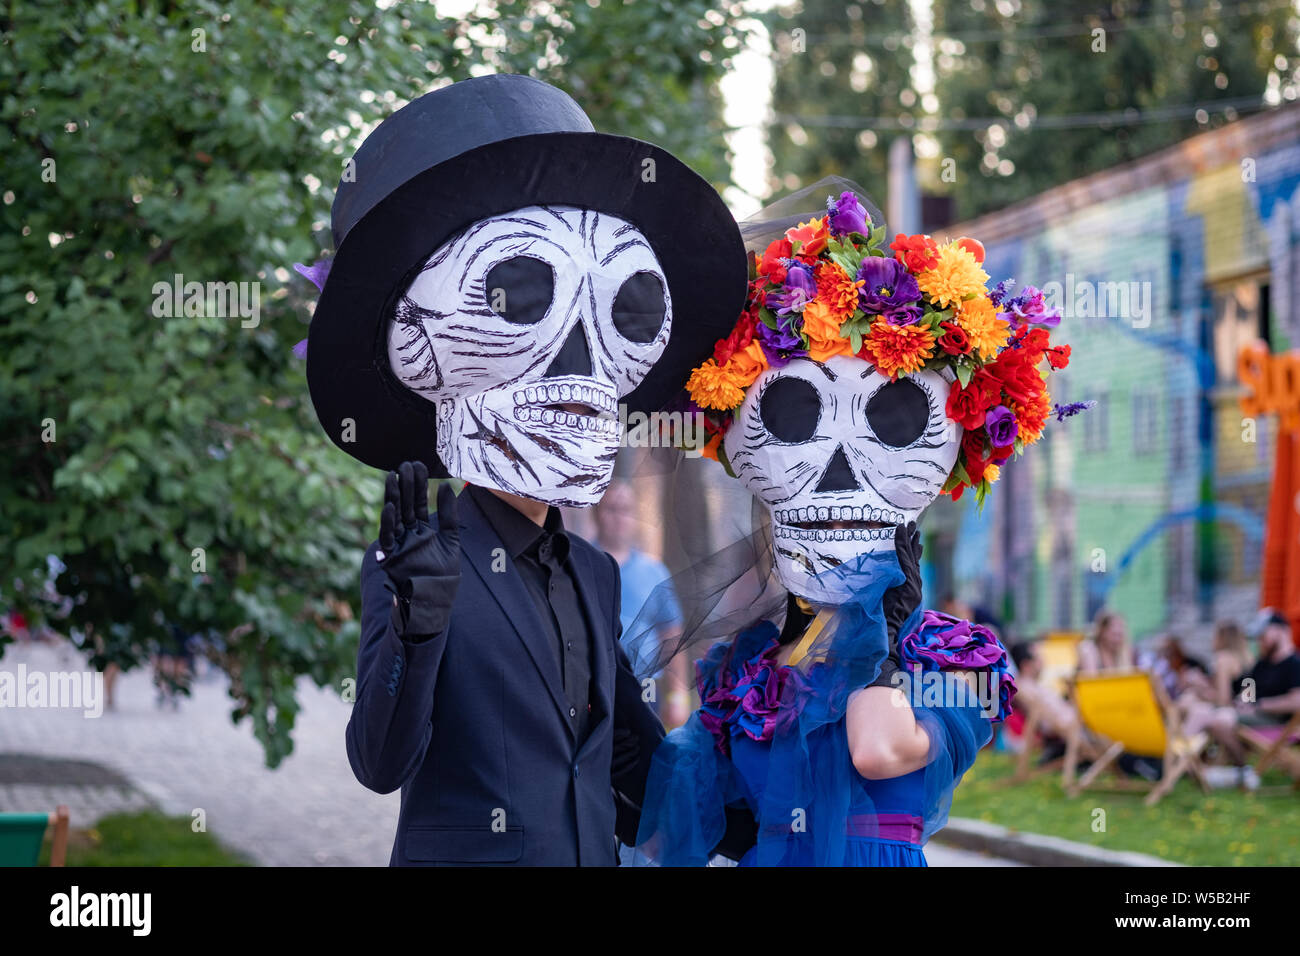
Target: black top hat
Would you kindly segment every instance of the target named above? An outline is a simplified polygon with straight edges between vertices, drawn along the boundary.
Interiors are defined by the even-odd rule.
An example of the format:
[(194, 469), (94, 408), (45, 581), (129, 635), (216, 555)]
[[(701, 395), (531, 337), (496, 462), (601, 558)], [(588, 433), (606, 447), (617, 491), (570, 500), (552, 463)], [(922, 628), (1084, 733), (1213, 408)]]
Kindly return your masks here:
[[(566, 93), (528, 76), (499, 74), (462, 81), (420, 97), (386, 119), (360, 146), (336, 193), (332, 215), (336, 253), (310, 325), (307, 374), (312, 400), (322, 426), (336, 444), (360, 461), (388, 470), (407, 460), (424, 460), (433, 475), (447, 475), (435, 452), (435, 405), (403, 387), (388, 368), (387, 325), (397, 302), (430, 255), (447, 240), (477, 220), (531, 205), (567, 205), (604, 212), (632, 223), (646, 236), (662, 267), (674, 310), (669, 341), (662, 358), (625, 402), (629, 412), (659, 410), (680, 390), (690, 371), (733, 326), (745, 303), (748, 266), (738, 227), (713, 187), (665, 150), (640, 140), (595, 132), (587, 116)], [(642, 180), (647, 160), (653, 160), (653, 181)]]

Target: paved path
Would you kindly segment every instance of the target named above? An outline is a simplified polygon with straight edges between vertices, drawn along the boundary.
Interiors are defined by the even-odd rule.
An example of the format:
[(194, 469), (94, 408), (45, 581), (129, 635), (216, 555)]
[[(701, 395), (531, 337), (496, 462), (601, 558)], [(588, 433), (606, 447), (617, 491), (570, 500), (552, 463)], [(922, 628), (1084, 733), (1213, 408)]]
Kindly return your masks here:
[[(297, 690), (302, 709), (294, 731), (295, 752), (273, 771), (267, 768), (248, 721), (233, 726), (224, 674), (198, 682), (176, 711), (158, 708), (148, 668), (122, 675), (117, 686), (117, 709), (92, 720), (77, 710), (15, 708), (0, 710), (0, 754), (93, 761), (109, 769), (79, 773), (77, 782), (55, 772), (34, 772), (11, 757), (0, 771), (0, 810), (46, 810), (61, 802), (71, 806), (73, 826), (87, 826), (105, 813), (156, 805), (171, 815), (190, 816), (197, 807), (205, 811), (208, 830), (228, 846), (262, 865), (387, 865), (396, 823), (400, 795), (378, 795), (364, 789), (353, 777), (344, 750), (344, 733), (351, 705), (303, 680)], [(0, 663), (0, 670), (72, 671), (85, 666), (74, 648), (10, 644)], [(931, 844), (926, 853), (933, 866), (1009, 865), (996, 858)]]
[[(207, 828), (227, 845), (263, 865), (386, 865), (396, 824), (399, 794), (378, 795), (364, 789), (353, 777), (344, 750), (344, 734), (350, 707), (335, 695), (303, 681), (297, 694), (302, 707), (294, 732), (295, 752), (273, 771), (267, 768), (248, 721), (233, 726), (224, 676), (196, 684), (191, 697), (180, 701), (179, 710), (158, 709), (148, 668), (122, 675), (116, 689), (117, 709), (90, 720), (77, 710), (19, 708), (0, 710), (0, 753), (84, 758), (102, 763), (123, 775), (167, 813), (189, 816), (196, 807), (205, 810)], [(30, 670), (73, 670), (83, 666), (74, 649), (58, 653), (47, 645), (9, 645), (0, 669), (15, 670), (21, 661)], [(84, 825), (106, 808), (95, 805), (78, 807), (73, 793), (73, 826)], [(51, 799), (68, 793), (53, 784), (45, 786)], [(8, 794), (0, 786), (0, 801), (40, 795)]]

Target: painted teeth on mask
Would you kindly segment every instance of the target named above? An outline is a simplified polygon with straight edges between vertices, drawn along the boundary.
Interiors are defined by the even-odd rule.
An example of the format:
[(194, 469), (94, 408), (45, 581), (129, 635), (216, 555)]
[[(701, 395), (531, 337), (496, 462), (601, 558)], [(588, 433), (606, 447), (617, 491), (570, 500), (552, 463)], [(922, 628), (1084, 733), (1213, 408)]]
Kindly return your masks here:
[(892, 539), (894, 532), (894, 527), (874, 529), (805, 529), (779, 524), (774, 529), (774, 536), (779, 538), (820, 542), (833, 541), (868, 541)]

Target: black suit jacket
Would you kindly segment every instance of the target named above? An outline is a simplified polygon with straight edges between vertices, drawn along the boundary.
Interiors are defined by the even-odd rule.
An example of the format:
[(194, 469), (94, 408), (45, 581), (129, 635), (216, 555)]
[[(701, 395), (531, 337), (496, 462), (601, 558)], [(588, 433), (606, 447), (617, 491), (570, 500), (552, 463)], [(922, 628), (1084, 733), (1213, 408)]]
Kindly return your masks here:
[[(361, 573), (363, 612), (356, 701), (347, 729), (347, 753), (358, 781), (381, 794), (402, 788), (401, 811), (390, 865), (615, 865), (615, 834), (633, 844), (651, 756), (663, 735), (662, 725), (642, 699), (642, 690), (619, 644), (619, 571), (613, 559), (572, 533), (569, 561), (591, 630), (593, 684), (590, 729), (586, 740), (576, 741), (565, 702), (557, 650), (551, 646), (527, 587), (485, 516), (468, 494), (458, 498), (461, 527), (461, 579), (446, 632), (419, 644), (402, 641), (391, 624), (391, 599), (372, 544), (365, 554)], [(617, 773), (612, 767), (615, 728), (631, 746)]]

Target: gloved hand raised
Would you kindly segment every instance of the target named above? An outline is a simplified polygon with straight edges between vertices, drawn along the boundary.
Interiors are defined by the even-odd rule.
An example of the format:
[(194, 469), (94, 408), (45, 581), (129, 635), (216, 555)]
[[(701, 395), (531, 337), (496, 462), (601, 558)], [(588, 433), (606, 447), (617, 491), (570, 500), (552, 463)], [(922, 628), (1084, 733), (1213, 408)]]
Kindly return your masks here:
[(430, 520), (427, 495), (428, 473), (423, 462), (404, 462), (387, 479), (376, 559), (386, 574), (395, 600), (393, 621), (399, 635), (411, 640), (420, 640), (439, 634), (446, 629), (460, 576), (460, 549), (456, 497), (449, 483), (443, 483), (437, 494), (436, 529)]

